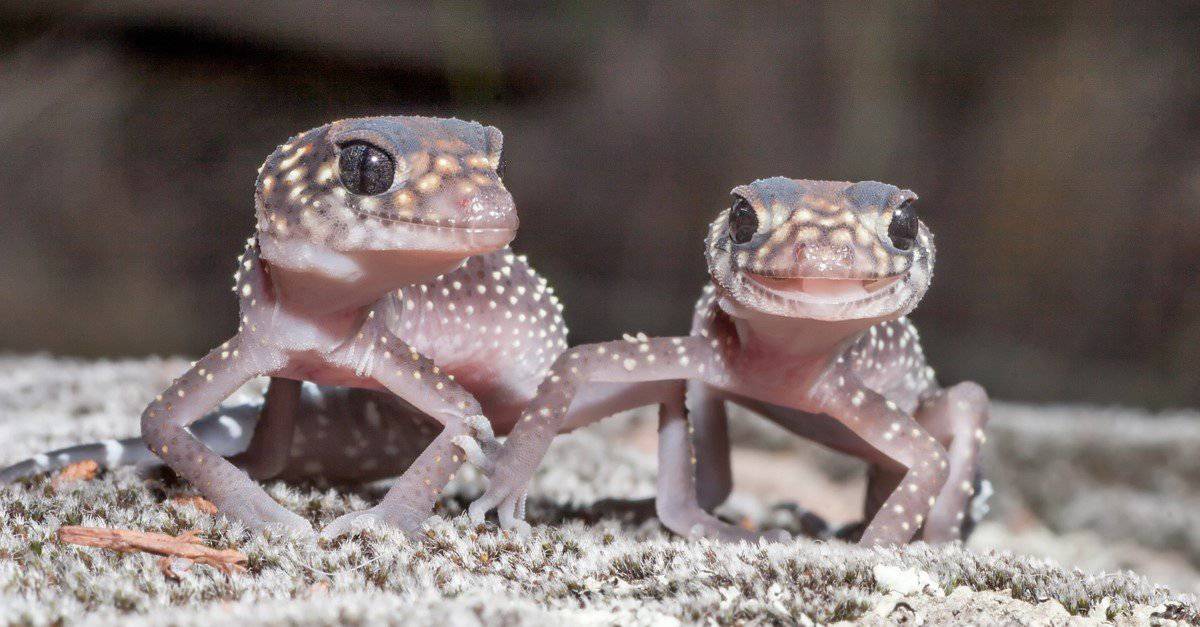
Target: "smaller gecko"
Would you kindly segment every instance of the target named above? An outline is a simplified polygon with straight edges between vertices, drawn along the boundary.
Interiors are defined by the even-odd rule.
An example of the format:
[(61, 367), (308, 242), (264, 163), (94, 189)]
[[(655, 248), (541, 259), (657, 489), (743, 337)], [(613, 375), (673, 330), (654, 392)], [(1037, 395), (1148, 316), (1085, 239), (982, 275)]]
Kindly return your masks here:
[[(987, 397), (981, 386), (968, 382), (941, 389), (925, 359), (915, 327), (907, 318), (930, 286), (935, 252), (931, 233), (915, 214), (915, 193), (882, 183), (794, 180), (777, 176), (733, 189), (733, 204), (711, 223), (705, 249), (710, 281), (697, 304), (690, 336), (649, 338), (645, 335), (569, 349), (556, 360), (534, 399), (498, 454), (473, 449), (470, 458), (492, 476), (488, 490), (469, 509), (474, 520), (497, 507), (503, 527), (521, 526), (527, 485), (555, 434), (581, 424), (573, 408), (577, 390), (600, 382), (637, 389), (658, 381), (656, 402), (660, 407), (657, 512), (664, 525), (677, 533), (733, 539), (755, 538), (755, 534), (720, 521), (706, 512), (727, 498), (731, 484), (725, 402), (742, 404), (800, 435), (872, 463), (863, 544), (903, 544), (918, 534), (930, 542), (958, 539), (973, 492), (978, 453), (987, 416)], [(691, 428), (698, 448), (693, 454)]]
[[(256, 188), (257, 233), (249, 241), (234, 279), (242, 317), (236, 334), (197, 362), (147, 407), (142, 416), (142, 439), (77, 447), (39, 456), (0, 472), (5, 481), (86, 457), (114, 463), (144, 463), (150, 451), (198, 488), (225, 515), (253, 528), (276, 526), (308, 533), (311, 523), (273, 501), (254, 479), (312, 477), (354, 481), (401, 475), (378, 506), (335, 519), (322, 533), (337, 536), (370, 519), (413, 531), (429, 516), (437, 496), (462, 461), (465, 440), (475, 450), (496, 446), (485, 411), (500, 430), (507, 430), (534, 393), (550, 363), (567, 345), (560, 303), (539, 275), (507, 247), (519, 226), (513, 203), (498, 174), (502, 137), (497, 129), (459, 120), (413, 117), (345, 119), (300, 134), (279, 148), (263, 163)], [(272, 377), (263, 406), (250, 405), (209, 412), (245, 382), (262, 374)], [(230, 462), (222, 456), (248, 448)]]

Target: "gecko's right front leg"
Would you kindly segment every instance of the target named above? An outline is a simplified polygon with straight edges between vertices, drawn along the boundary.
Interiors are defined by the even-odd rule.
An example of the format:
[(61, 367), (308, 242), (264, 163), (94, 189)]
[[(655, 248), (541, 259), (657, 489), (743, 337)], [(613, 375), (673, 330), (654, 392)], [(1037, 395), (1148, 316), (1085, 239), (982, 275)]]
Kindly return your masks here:
[(246, 473), (210, 449), (188, 431), (187, 426), (202, 417), (251, 378), (269, 373), (282, 365), (282, 358), (262, 348), (253, 346), (239, 335), (221, 345), (200, 360), (147, 407), (141, 418), (142, 436), (147, 447), (175, 471), (198, 488), (206, 498), (212, 501), (223, 515), (254, 529), (281, 527), (290, 531), (312, 533), (312, 527), (308, 521), (279, 505)]
[(334, 520), (321, 531), (322, 537), (333, 538), (371, 524), (382, 523), (410, 532), (417, 530), (433, 511), (437, 498), (465, 458), (463, 440), (490, 448), (494, 446), (491, 427), (474, 396), (455, 381), (453, 377), (381, 324), (371, 323), (359, 336), (366, 339), (350, 351), (355, 355), (371, 355), (373, 377), (392, 393), (443, 424), (443, 429), (399, 478), (379, 504), (367, 510), (351, 512)]
[[(660, 422), (659, 490), (655, 506), (664, 524), (681, 535), (702, 535), (728, 540), (759, 538), (759, 534), (735, 528), (704, 512), (696, 501), (693, 460), (683, 404), (683, 387), (678, 381), (714, 375), (725, 366), (711, 341), (700, 337), (640, 338), (575, 347), (559, 357), (495, 460), (488, 490), (468, 508), (472, 520), (481, 521), (489, 509), (496, 508), (502, 527), (521, 526), (526, 487), (555, 435), (568, 425), (579, 426), (623, 410), (652, 403), (661, 405)], [(592, 398), (576, 397), (584, 386), (598, 383), (624, 384), (609, 389), (606, 400), (589, 388)]]

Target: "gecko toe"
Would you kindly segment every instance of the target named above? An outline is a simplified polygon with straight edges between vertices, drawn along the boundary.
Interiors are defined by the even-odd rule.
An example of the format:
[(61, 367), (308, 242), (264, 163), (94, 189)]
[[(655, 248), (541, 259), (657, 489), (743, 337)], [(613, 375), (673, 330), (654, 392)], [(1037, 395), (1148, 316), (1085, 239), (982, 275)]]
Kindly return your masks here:
[[(508, 497), (511, 492), (497, 481), (493, 481), (486, 491), (469, 506), (468, 513), (474, 523), (481, 524), (485, 522), (487, 513), (493, 509), (497, 509), (498, 515), (503, 508), (502, 504)], [(503, 518), (500, 523), (503, 525)]]
[(310, 535), (314, 533), (313, 527), (308, 520), (290, 511), (259, 490), (235, 492), (227, 498), (214, 497), (214, 502), (222, 516), (240, 523), (249, 529), (260, 531), (282, 532), (293, 535)]
[(469, 462), (477, 467), (487, 475), (491, 475), (496, 467), (494, 457), (484, 450), (476, 439), (470, 436), (460, 435), (452, 439), (453, 444), (460, 448), (464, 453)]
[(491, 424), (485, 416), (476, 414), (465, 417), (464, 422), (473, 432), (477, 439), (485, 441), (493, 441), (495, 437)]
[(779, 543), (786, 543), (792, 541), (793, 538), (791, 534), (785, 530), (777, 529), (763, 532), (762, 536), (770, 542)]
[(370, 510), (351, 512), (339, 517), (321, 530), (320, 539), (328, 540), (376, 526), (381, 522), (374, 516), (370, 514)]
[(524, 493), (519, 494), (511, 494), (504, 499), (497, 509), (497, 512), (501, 527), (505, 529), (515, 529), (519, 530), (520, 526), (528, 527), (528, 525), (523, 519), (523, 509), (522, 505), (524, 498)]

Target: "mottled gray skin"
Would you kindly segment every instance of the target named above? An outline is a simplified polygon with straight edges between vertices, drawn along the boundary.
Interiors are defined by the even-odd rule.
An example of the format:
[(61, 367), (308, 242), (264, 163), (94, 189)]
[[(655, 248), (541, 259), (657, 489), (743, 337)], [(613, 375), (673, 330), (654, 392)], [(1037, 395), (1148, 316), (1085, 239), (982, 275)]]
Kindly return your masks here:
[[(757, 220), (751, 237), (737, 242), (727, 209), (712, 223), (705, 247), (710, 281), (697, 305), (691, 335), (671, 338), (628, 337), (622, 341), (574, 347), (559, 357), (502, 449), (496, 455), (472, 454), (492, 477), (488, 490), (469, 509), (476, 520), (495, 507), (504, 526), (519, 525), (526, 486), (555, 433), (578, 425), (576, 390), (601, 382), (638, 388), (657, 383), (660, 418), (658, 516), (675, 533), (751, 540), (758, 535), (722, 522), (706, 512), (725, 499), (731, 487), (725, 402), (735, 402), (753, 409), (798, 434), (873, 463), (862, 543), (873, 545), (905, 543), (919, 534), (931, 542), (957, 539), (969, 505), (986, 415), (987, 395), (973, 382), (940, 389), (924, 359), (915, 328), (906, 317), (929, 287), (934, 261), (933, 238), (923, 223), (916, 223), (911, 247), (899, 249), (889, 235), (889, 225), (900, 206), (916, 199), (912, 192), (876, 182), (847, 183), (770, 178), (734, 189), (735, 205), (747, 202)], [(693, 454), (685, 398), (697, 449)]]
[[(567, 346), (560, 306), (542, 278), (507, 248), (518, 225), (511, 197), (496, 174), (502, 140), (498, 130), (464, 121), (411, 117), (347, 119), (304, 132), (276, 150), (261, 167), (256, 190), (257, 234), (249, 240), (234, 281), (242, 315), (237, 334), (198, 361), (147, 407), (141, 419), (144, 445), (214, 502), (223, 514), (253, 528), (275, 526), (310, 533), (310, 523), (271, 500), (254, 479), (315, 477), (359, 481), (401, 475), (379, 506), (334, 520), (322, 533), (335, 536), (370, 520), (413, 530), (430, 514), (436, 497), (463, 460), (463, 441), (475, 452), (497, 447), (484, 412), (505, 432), (534, 393), (549, 364)], [(389, 156), (395, 166), (386, 189), (351, 192), (338, 166), (349, 142), (367, 142)], [(147, 455), (137, 441), (111, 442), (42, 455), (0, 473), (4, 480), (91, 455), (112, 463), (144, 462)], [(211, 410), (251, 377), (273, 377), (250, 443), (245, 441), (257, 407)], [(221, 457), (247, 448), (231, 462)]]

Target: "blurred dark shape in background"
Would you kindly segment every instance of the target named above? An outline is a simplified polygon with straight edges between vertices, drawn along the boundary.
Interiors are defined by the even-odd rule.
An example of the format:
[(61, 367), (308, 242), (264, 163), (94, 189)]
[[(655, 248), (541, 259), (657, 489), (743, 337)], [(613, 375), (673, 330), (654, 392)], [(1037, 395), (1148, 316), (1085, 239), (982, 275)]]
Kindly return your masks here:
[(976, 379), (1001, 398), (1162, 405), (1200, 405), (1200, 98), (1200, 11), (1186, 3), (1120, 5), (991, 3), (859, 7), (836, 1), (794, 6), (683, 2), (546, 7), (539, 3), (439, 2), (424, 7), (390, 2), (112, 0), (104, 2), (0, 2), (0, 348), (96, 356), (203, 352), (229, 334), (236, 322), (229, 274), (252, 223), (252, 182), (261, 159), (294, 132), (347, 116), (416, 113), (476, 119), (500, 127), (506, 135), (507, 182), (521, 211), (522, 230), (516, 244), (559, 289), (575, 342), (610, 339), (625, 331), (684, 333), (704, 274), (701, 243), (706, 222), (727, 203), (730, 187), (766, 176), (888, 181), (918, 191), (924, 219), (938, 236), (939, 256), (934, 286), (915, 316), (943, 380)]

